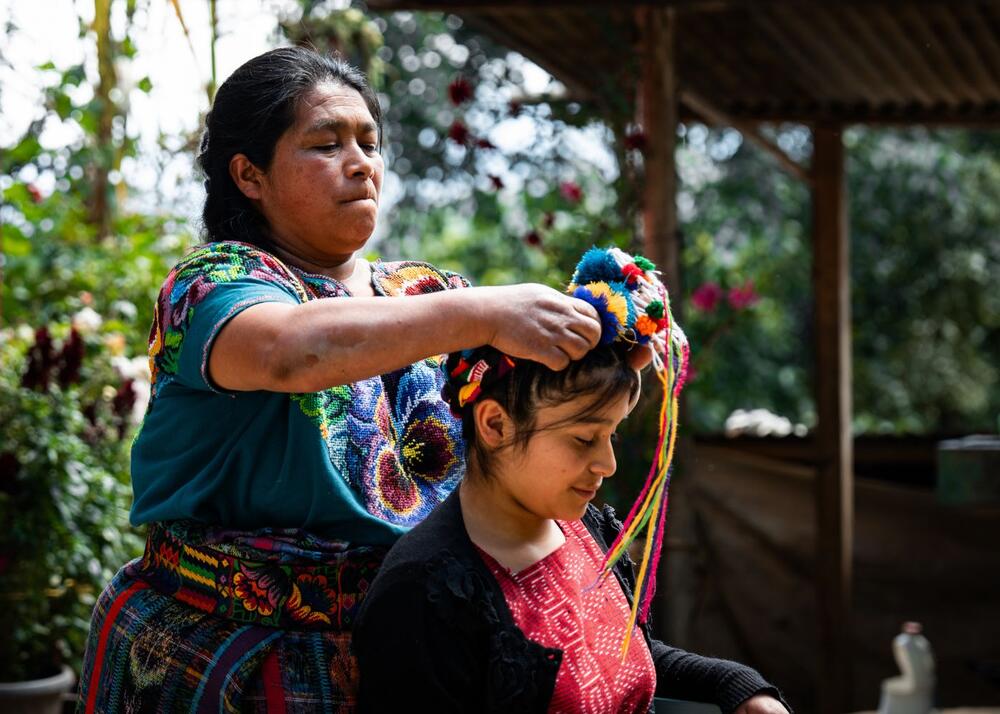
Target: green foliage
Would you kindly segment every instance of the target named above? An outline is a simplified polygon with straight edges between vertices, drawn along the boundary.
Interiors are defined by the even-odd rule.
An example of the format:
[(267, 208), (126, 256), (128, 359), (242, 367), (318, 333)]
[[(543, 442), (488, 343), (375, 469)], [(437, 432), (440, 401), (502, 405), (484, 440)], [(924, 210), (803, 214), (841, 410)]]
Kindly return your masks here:
[(856, 129), (846, 136), (851, 207), (855, 386), (858, 429), (877, 432), (994, 431), (1000, 426), (1000, 285), (1000, 201), (1000, 137), (996, 134), (915, 130), (884, 132)]
[[(95, 599), (118, 567), (141, 552), (141, 539), (126, 526), (131, 494), (128, 473), (128, 408), (131, 388), (112, 368), (110, 353), (97, 336), (85, 338), (80, 352), (65, 347), (70, 340), (67, 325), (52, 325), (51, 332), (63, 336), (63, 344), (44, 349), (44, 342), (6, 329), (0, 337), (0, 462), (0, 584), (0, 681), (18, 681), (52, 674), (62, 661), (79, 667)], [(35, 354), (28, 360), (28, 351), (35, 345)], [(42, 376), (46, 361), (52, 368)]]

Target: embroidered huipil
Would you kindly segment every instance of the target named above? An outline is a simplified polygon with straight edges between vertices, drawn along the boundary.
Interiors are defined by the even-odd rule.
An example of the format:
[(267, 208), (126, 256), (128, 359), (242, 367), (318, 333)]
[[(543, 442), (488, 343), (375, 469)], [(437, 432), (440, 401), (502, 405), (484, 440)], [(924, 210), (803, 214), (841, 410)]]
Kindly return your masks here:
[[(226, 323), (246, 308), (264, 302), (295, 304), (315, 299), (352, 299), (348, 290), (336, 280), (299, 271), (255, 246), (221, 241), (201, 247), (181, 261), (168, 275), (157, 300), (150, 338), (152, 394), (147, 414), (132, 449), (133, 524), (189, 519), (235, 529), (298, 528), (354, 544), (390, 544), (452, 491), (464, 469), (460, 426), (439, 396), (443, 379), (435, 357), (387, 374), (313, 393), (224, 392), (210, 382), (207, 365), (212, 342)], [(465, 279), (423, 263), (374, 263), (371, 280), (376, 294), (388, 297), (463, 287)]]
[(550, 714), (577, 712), (645, 712), (651, 704), (656, 686), (656, 672), (647, 645), (640, 632), (635, 632), (623, 663), (620, 651), (629, 617), (629, 605), (617, 580), (611, 576), (596, 586), (604, 555), (581, 521), (558, 521), (567, 539), (562, 546), (541, 560), (516, 573), (512, 573), (484, 551), (477, 549), (501, 588), (515, 623), (528, 639), (548, 647), (562, 649), (563, 655), (548, 708)]

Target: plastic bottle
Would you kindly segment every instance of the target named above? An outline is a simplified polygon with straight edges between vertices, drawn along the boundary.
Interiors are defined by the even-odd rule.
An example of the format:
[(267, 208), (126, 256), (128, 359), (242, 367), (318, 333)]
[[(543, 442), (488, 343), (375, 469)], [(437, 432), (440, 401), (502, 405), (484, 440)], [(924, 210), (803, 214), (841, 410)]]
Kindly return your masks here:
[(929, 642), (922, 634), (922, 625), (917, 622), (904, 622), (901, 633), (894, 638), (892, 648), (901, 676), (885, 679), (882, 683), (878, 714), (927, 714), (932, 711), (935, 677), (933, 656)]

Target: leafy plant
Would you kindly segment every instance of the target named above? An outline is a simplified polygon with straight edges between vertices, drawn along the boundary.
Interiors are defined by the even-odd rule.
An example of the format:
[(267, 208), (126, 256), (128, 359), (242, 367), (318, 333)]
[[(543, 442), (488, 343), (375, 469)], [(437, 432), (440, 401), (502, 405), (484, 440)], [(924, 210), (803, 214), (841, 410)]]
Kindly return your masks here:
[(62, 323), (37, 328), (6, 329), (0, 338), (0, 473), (0, 608), (0, 681), (21, 681), (51, 674), (61, 662), (79, 665), (96, 597), (120, 565), (141, 552), (142, 540), (126, 524), (131, 495), (128, 474), (128, 438), (137, 394), (132, 381), (123, 378), (113, 365), (112, 349), (96, 334), (86, 336)]

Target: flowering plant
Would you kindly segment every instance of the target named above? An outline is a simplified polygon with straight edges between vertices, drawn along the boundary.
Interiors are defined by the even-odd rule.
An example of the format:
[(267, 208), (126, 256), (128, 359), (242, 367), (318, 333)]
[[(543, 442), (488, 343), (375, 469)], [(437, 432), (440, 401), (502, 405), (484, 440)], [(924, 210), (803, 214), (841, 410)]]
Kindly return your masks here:
[[(71, 324), (55, 323), (33, 329), (25, 325), (0, 331), (0, 510), (0, 647), (0, 681), (24, 681), (55, 673), (61, 663), (76, 665), (82, 654), (94, 602), (116, 568), (141, 551), (142, 540), (127, 525), (127, 511), (131, 497), (128, 473), (128, 437), (142, 392), (133, 362), (125, 357), (115, 335), (99, 335), (100, 316), (92, 311), (80, 311)], [(131, 381), (120, 374), (126, 363), (133, 370)]]

